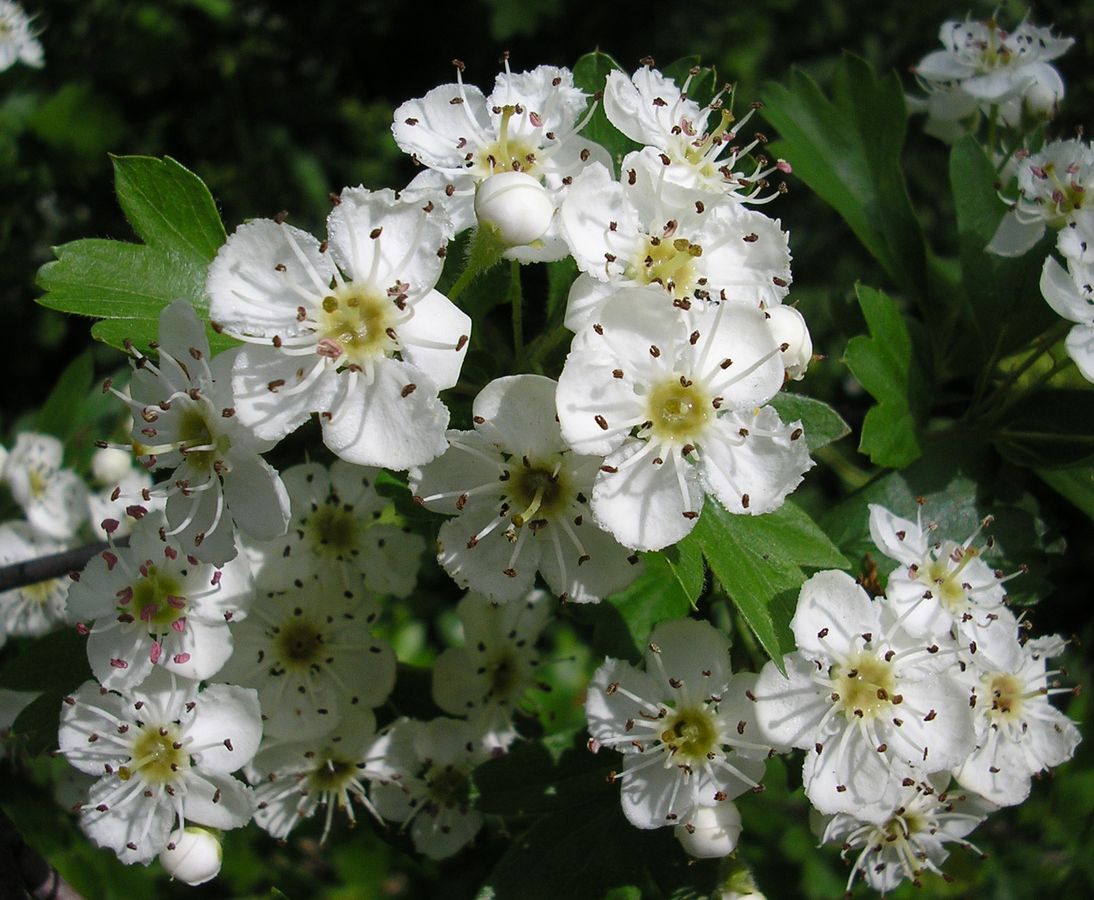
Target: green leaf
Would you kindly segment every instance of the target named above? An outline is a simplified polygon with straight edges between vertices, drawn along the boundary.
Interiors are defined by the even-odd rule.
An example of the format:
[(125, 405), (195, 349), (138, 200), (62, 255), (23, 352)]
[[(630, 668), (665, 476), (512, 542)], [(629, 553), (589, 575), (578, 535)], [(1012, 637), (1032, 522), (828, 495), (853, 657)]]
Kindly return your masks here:
[(45, 691), (22, 710), (12, 724), (12, 736), (22, 738), (25, 751), (33, 756), (39, 756), (57, 747), (60, 714), (63, 701), (63, 693), (55, 691)]
[(706, 572), (701, 549), (696, 539), (690, 535), (683, 540), (663, 552), (669, 569), (692, 606), (702, 593), (705, 586)]
[(90, 351), (85, 351), (66, 367), (38, 414), (37, 429), (66, 441), (79, 426), (82, 412), (94, 379), (94, 367)]
[(1076, 468), (1064, 469), (1034, 469), (1039, 478), (1094, 520), (1094, 465)]
[(995, 446), (1004, 457), (1017, 464), (1034, 468), (1056, 468), (1090, 464), (1094, 459), (1094, 437), (1089, 428), (1076, 428), (1077, 423), (1089, 423), (1094, 421), (1094, 390), (1083, 389), (1069, 390), (1042, 391), (1026, 395), (1008, 414), (1007, 421), (994, 432)]
[(781, 669), (782, 655), (794, 648), (787, 629), (777, 629), (770, 607), (775, 597), (787, 591), (795, 591), (807, 580), (803, 568), (848, 568), (850, 563), (806, 513), (789, 501), (776, 511), (762, 516), (734, 515), (709, 497), (693, 533), (713, 573), (765, 650)]
[(895, 284), (919, 297), (926, 297), (925, 240), (907, 192), (900, 161), (906, 128), (906, 112), (902, 84), (894, 72), (880, 79), (867, 62), (847, 53), (835, 71), (832, 98), (825, 97), (816, 83), (801, 70), (793, 69), (786, 84), (772, 84), (764, 91), (765, 117), (779, 130), (780, 138), (770, 150), (791, 163), (795, 174), (837, 211)]
[(907, 325), (896, 303), (885, 293), (857, 284), (856, 294), (871, 336), (858, 335), (849, 341), (844, 358), (852, 373), (877, 402), (868, 412), (863, 424), (859, 449), (878, 465), (897, 468), (907, 465), (921, 454), (921, 445), (917, 435), (919, 418), (928, 398), (928, 387), (925, 375), (915, 356)]
[(53, 691), (63, 693), (70, 691), (92, 677), (86, 654), (86, 638), (70, 627), (28, 641), (0, 670), (0, 688), (21, 691)]
[(804, 438), (811, 452), (842, 438), (851, 432), (850, 427), (832, 407), (821, 401), (805, 395), (784, 392), (780, 392), (769, 403), (777, 410), (782, 420), (787, 423), (800, 421), (804, 430)]
[[(1039, 302), (1041, 269), (1052, 238), (1046, 235), (1044, 246), (1017, 258), (1006, 258), (987, 253), (984, 249), (993, 236), (1007, 208), (997, 194), (995, 168), (981, 145), (970, 135), (955, 144), (950, 153), (949, 172), (959, 233), (962, 280), (977, 339), (980, 360), (1005, 355), (1027, 345), (1031, 338), (1051, 325), (1055, 317), (1047, 304)], [(961, 345), (966, 356), (969, 348), (968, 336), (961, 334)]]
[[(602, 101), (596, 100), (597, 107), (582, 131), (582, 136), (599, 144), (607, 149), (613, 160), (615, 172), (618, 172), (622, 159), (629, 152), (641, 149), (639, 145), (621, 133), (610, 122), (604, 112)], [(622, 70), (621, 66), (609, 55), (598, 50), (584, 55), (578, 60), (573, 69), (573, 76), (575, 85), (590, 95), (602, 94), (608, 74), (614, 70)]]
[(505, 755), (488, 760), (475, 769), (474, 780), (479, 793), (475, 808), (485, 813), (509, 816), (523, 816), (579, 807), (614, 793), (605, 778), (619, 760), (610, 753), (595, 756), (584, 747), (564, 752), (557, 764), (541, 742), (530, 741), (519, 744)]
[[(180, 298), (190, 301), (200, 313), (207, 314), (206, 272), (226, 236), (211, 195), (201, 179), (170, 158), (120, 157), (114, 159), (116, 192), (120, 204), (135, 232), (146, 242), (142, 245), (103, 239), (83, 239), (55, 248), (57, 259), (40, 268), (37, 283), (47, 292), (38, 301), (46, 307), (112, 321), (94, 327), (94, 336), (120, 348), (125, 337), (144, 347), (158, 333), (158, 316), (163, 307)], [(232, 340), (210, 333), (213, 352), (233, 346)]]

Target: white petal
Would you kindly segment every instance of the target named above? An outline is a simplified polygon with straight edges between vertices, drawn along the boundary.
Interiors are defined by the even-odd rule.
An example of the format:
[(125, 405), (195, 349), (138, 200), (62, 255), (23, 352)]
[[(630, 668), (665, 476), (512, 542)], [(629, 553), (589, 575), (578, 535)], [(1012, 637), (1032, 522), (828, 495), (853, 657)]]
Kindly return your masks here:
[(793, 748), (810, 749), (821, 737), (817, 727), (831, 705), (812, 679), (818, 670), (815, 664), (797, 652), (782, 657), (787, 676), (783, 676), (770, 660), (762, 669), (753, 693), (756, 698), (755, 713), (757, 724), (764, 741), (782, 752)]
[(1094, 325), (1088, 324), (1080, 324), (1071, 329), (1066, 338), (1065, 345), (1068, 353), (1075, 362), (1078, 369), (1086, 380), (1094, 383)]
[(465, 509), (463, 514), (442, 524), (438, 536), (438, 560), (459, 586), (478, 591), (499, 602), (509, 601), (525, 595), (533, 586), (541, 554), (540, 541), (526, 536), (519, 552), (514, 558), (515, 545), (505, 538), (506, 523), (501, 523), (481, 539), (472, 541), (475, 536), (498, 518), (494, 505), (472, 501)]
[[(337, 390), (338, 378), (333, 368), (317, 357), (289, 356), (272, 347), (247, 346), (240, 349), (235, 361), (231, 380), (235, 410), (241, 422), (262, 439), (279, 440), (296, 429), (310, 418), (312, 412), (328, 408)], [(314, 367), (322, 366), (324, 370), (313, 375)], [(308, 386), (299, 388), (309, 377)]]
[(183, 812), (186, 819), (212, 828), (223, 829), (239, 828), (247, 824), (252, 818), (254, 801), (252, 790), (240, 781), (228, 775), (204, 773), (193, 773), (186, 779), (187, 791), (183, 798)]
[(599, 281), (591, 275), (582, 273), (574, 280), (568, 294), (564, 325), (571, 331), (578, 332), (590, 327), (598, 320), (604, 301), (618, 289), (612, 284)]
[(549, 454), (562, 452), (568, 447), (562, 439), (558, 423), (555, 419), (555, 397), (557, 382), (539, 375), (523, 374), (495, 379), (486, 385), (474, 400), (473, 410), (476, 432), (500, 449), (519, 458), (527, 455), (531, 460), (541, 459)]
[(231, 470), (223, 478), (225, 498), (239, 529), (246, 534), (259, 540), (269, 540), (284, 534), (288, 523), (290, 506), (287, 492), (276, 470), (255, 453), (247, 456), (234, 456), (230, 458)]
[(799, 650), (806, 656), (828, 661), (837, 656), (844, 656), (857, 649), (864, 633), (880, 636), (880, 605), (872, 601), (860, 585), (846, 572), (831, 570), (816, 573), (802, 587), (791, 626)]
[(659, 623), (650, 634), (649, 644), (659, 648), (658, 653), (648, 646), (645, 653), (647, 673), (659, 678), (662, 668), (669, 681), (682, 681), (682, 687), (676, 689), (667, 682), (662, 688), (664, 696), (687, 697), (689, 704), (704, 702), (714, 695), (718, 695), (726, 685), (731, 673), (729, 661), (729, 643), (726, 637), (706, 621), (687, 619), (676, 619)]
[(888, 557), (907, 566), (922, 564), (927, 552), (926, 535), (917, 523), (899, 517), (878, 504), (869, 504), (870, 519), (869, 524), (871, 538), (878, 549)]
[(1003, 217), (995, 234), (985, 249), (991, 253), (1007, 257), (1017, 257), (1023, 255), (1035, 246), (1044, 233), (1045, 227), (1044, 221), (1040, 219), (1027, 223), (1021, 223), (1014, 212), (1008, 212)]
[(361, 465), (378, 466), (400, 470), (427, 463), (446, 449), (445, 431), (449, 417), (448, 411), (438, 398), (436, 388), (426, 374), (407, 363), (392, 359), (383, 359), (374, 362), (372, 384), (365, 385), (363, 374), (346, 372), (340, 375), (340, 393), (331, 404), (329, 417), (322, 416), (323, 439), (327, 447), (344, 460)]
[(456, 385), (466, 355), (471, 326), (470, 318), (439, 292), (432, 290), (412, 305), (412, 319), (397, 327), (403, 358), (428, 374), (439, 389), (443, 390)]
[(651, 675), (640, 671), (622, 660), (608, 659), (597, 670), (586, 694), (585, 708), (589, 731), (594, 739), (623, 753), (634, 753), (636, 749), (625, 738), (627, 734), (626, 722), (641, 719), (643, 711), (647, 716), (657, 716), (664, 689)]
[(475, 139), (492, 131), (485, 98), (480, 90), (472, 85), (446, 84), (432, 89), (422, 98), (405, 102), (395, 110), (392, 131), (396, 142), (403, 151), (416, 157), (427, 166), (444, 169), (462, 169), (468, 145), (474, 147), (478, 143)]
[(192, 700), (196, 705), (188, 714), (191, 718), (185, 726), (186, 736), (193, 739), (193, 747), (202, 749), (194, 754), (197, 765), (205, 772), (230, 773), (249, 763), (257, 750), (262, 736), (261, 713), (257, 694), (254, 690), (233, 685), (211, 684)]
[(288, 224), (280, 224), (268, 219), (258, 219), (242, 225), (228, 238), (210, 267), (206, 288), (210, 298), (210, 318), (232, 332), (257, 336), (292, 335), (301, 333), (305, 327), (297, 319), (297, 310), (302, 305), (310, 310), (324, 295), (335, 270), (331, 257), (319, 251), (319, 241), (311, 235)]
[[(676, 452), (669, 453), (662, 463), (655, 463), (656, 456), (644, 442), (629, 439), (622, 447), (606, 458), (605, 465), (619, 469), (613, 473), (601, 471), (594, 482), (592, 508), (597, 523), (625, 546), (638, 550), (657, 550), (674, 543), (686, 536), (693, 529), (703, 504), (703, 494), (697, 471)], [(624, 468), (624, 463), (637, 453), (645, 453), (645, 458)]]

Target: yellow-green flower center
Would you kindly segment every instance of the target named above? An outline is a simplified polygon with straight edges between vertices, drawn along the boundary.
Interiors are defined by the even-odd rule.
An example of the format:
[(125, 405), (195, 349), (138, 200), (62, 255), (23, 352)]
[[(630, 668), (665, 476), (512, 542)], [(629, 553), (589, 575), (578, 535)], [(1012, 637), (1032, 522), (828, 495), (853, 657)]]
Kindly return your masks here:
[(864, 650), (847, 660), (846, 665), (837, 666), (833, 674), (834, 691), (838, 696), (838, 706), (848, 718), (857, 717), (869, 720), (884, 714), (890, 708), (895, 691), (895, 681), (891, 664), (870, 651)]
[(520, 527), (527, 522), (549, 521), (566, 510), (572, 499), (572, 493), (560, 466), (557, 473), (554, 466), (546, 462), (523, 460), (520, 466), (512, 468), (507, 488), (507, 492), (513, 513), (512, 520), (516, 526)]
[(714, 414), (712, 399), (703, 387), (686, 379), (666, 381), (654, 389), (648, 396), (647, 417), (652, 424), (652, 431), (655, 438), (679, 443), (699, 441), (704, 430)]
[(704, 759), (719, 748), (718, 732), (711, 714), (707, 709), (698, 707), (680, 709), (670, 716), (660, 736), (661, 741), (669, 746), (673, 753), (684, 761)]
[(398, 310), (392, 299), (375, 292), (364, 290), (350, 283), (335, 288), (323, 298), (318, 316), (318, 353), (339, 360), (340, 364), (361, 365), (373, 359), (394, 353), (399, 347), (393, 336)]
[(631, 277), (643, 284), (658, 284), (676, 298), (683, 299), (691, 295), (697, 282), (696, 261), (702, 254), (702, 247), (682, 237), (673, 239), (647, 236), (635, 256), (630, 269)]
[(516, 107), (510, 105), (502, 108), (498, 139), (483, 146), (473, 155), (473, 166), (475, 174), (483, 179), (499, 172), (513, 171), (520, 172), (538, 177), (537, 147), (526, 139), (508, 137), (508, 128), (510, 120), (517, 112)]
[(431, 802), (446, 808), (463, 807), (468, 804), (470, 796), (470, 784), (466, 773), (453, 765), (433, 765), (425, 774), (424, 779), (429, 787)]
[(133, 592), (128, 609), (120, 606), (119, 611), (131, 613), (147, 623), (150, 631), (161, 632), (186, 615), (188, 604), (183, 592), (183, 584), (175, 574), (162, 572), (154, 565), (147, 565), (144, 570), (147, 574), (143, 576), (132, 585)]
[(326, 503), (318, 508), (307, 520), (306, 533), (313, 551), (325, 556), (336, 557), (344, 557), (357, 547), (359, 528), (358, 521), (353, 513), (330, 503)]
[(990, 720), (995, 724), (1006, 723), (1018, 720), (1021, 716), (1025, 691), (1022, 682), (1010, 673), (994, 673), (984, 677), (983, 682), (987, 690), (990, 708), (987, 713)]
[(217, 459), (222, 456), (230, 447), (230, 439), (225, 435), (214, 438), (202, 410), (207, 408), (206, 403), (199, 406), (199, 402), (188, 403), (180, 415), (178, 433), (179, 450), (185, 453), (186, 458), (191, 467), (203, 472), (211, 471)]
[(287, 670), (302, 672), (321, 660), (324, 648), (324, 637), (322, 631), (312, 623), (301, 618), (294, 618), (281, 625), (276, 635), (275, 650), (278, 660)]
[(179, 776), (179, 772), (189, 767), (190, 763), (189, 755), (182, 747), (181, 736), (177, 726), (170, 725), (159, 728), (148, 727), (141, 730), (132, 747), (130, 761), (118, 769), (119, 777), (126, 782), (137, 773), (146, 782), (157, 784), (167, 784), (175, 781)]
[(330, 756), (323, 760), (308, 774), (308, 786), (317, 793), (331, 793), (340, 794), (344, 787), (354, 779), (357, 771), (357, 765), (355, 761)]

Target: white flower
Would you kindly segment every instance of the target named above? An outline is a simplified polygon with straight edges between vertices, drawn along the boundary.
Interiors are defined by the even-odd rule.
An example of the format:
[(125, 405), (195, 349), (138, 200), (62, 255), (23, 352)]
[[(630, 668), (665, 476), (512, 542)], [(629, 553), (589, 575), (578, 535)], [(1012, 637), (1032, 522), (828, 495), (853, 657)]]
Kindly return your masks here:
[[(486, 98), (479, 89), (462, 81), (462, 64), (457, 63), (457, 83), (435, 87), (425, 97), (405, 102), (395, 111), (392, 129), (397, 145), (428, 169), (409, 184), (410, 195), (423, 188), (439, 193), (458, 233), (475, 222), (473, 203), (488, 204), (490, 199), (472, 200), (478, 190), (493, 196), (500, 188), (488, 184), (496, 174), (519, 172), (545, 186), (553, 215), (571, 179), (593, 159), (610, 166), (610, 157), (602, 147), (576, 134), (583, 126), (588, 97), (575, 87), (569, 69), (543, 65), (530, 72), (512, 74), (505, 60), (505, 71), (497, 76), (493, 92)], [(506, 255), (526, 261), (560, 259), (568, 252), (557, 233), (557, 222), (552, 215), (549, 226), (528, 245), (512, 248)], [(546, 218), (547, 207), (537, 198), (535, 220)], [(500, 184), (511, 184), (509, 175)], [(512, 238), (524, 237), (514, 231)]]
[(370, 796), (376, 810), (386, 820), (402, 823), (403, 829), (408, 828), (416, 850), (431, 859), (442, 859), (452, 856), (473, 839), (483, 823), (483, 815), (472, 807), (470, 797), (470, 774), (487, 757), (473, 728), (463, 721), (441, 718), (427, 722), (400, 719), (374, 743), (365, 763), (373, 781)]
[[(64, 623), (66, 618), (66, 603), (70, 582), (67, 575), (16, 588), (0, 593), (0, 632), (6, 631), (9, 636), (42, 634)], [(27, 522), (14, 521), (0, 525), (0, 567), (60, 552), (66, 549), (65, 545), (40, 536)]]
[(414, 588), (425, 543), (421, 537), (391, 523), (387, 513), (391, 503), (377, 492), (375, 485), (380, 470), (336, 461), (329, 467), (316, 463), (304, 463), (281, 472), (291, 503), (289, 527), (285, 537), (251, 547), (257, 586), (281, 591), (297, 580), (305, 580), (313, 574), (338, 570), (349, 584), (363, 576), (365, 586), (375, 593), (406, 597)]
[(217, 678), (257, 689), (262, 704), (266, 735), (284, 739), (324, 733), (334, 726), (344, 712), (355, 706), (375, 707), (385, 702), (395, 682), (395, 656), (387, 642), (373, 637), (369, 632), (378, 615), (378, 604), (356, 581), (344, 581), (337, 570), (323, 575), (317, 573), (298, 580), (295, 586), (281, 592), (265, 591), (255, 602), (249, 618), (234, 629), (236, 650)]
[(375, 816), (379, 817), (366, 795), (365, 780), (378, 773), (368, 771), (366, 760), (375, 739), (375, 719), (371, 710), (357, 706), (326, 736), (300, 736), (292, 742), (273, 742), (261, 748), (246, 773), (255, 787), (255, 822), (275, 839), (284, 840), (296, 825), (315, 814), (320, 807), (326, 808), (322, 841), (328, 836), (336, 807), (345, 813), (351, 824), (355, 824), (354, 801), (360, 804)]
[(597, 671), (588, 690), (585, 706), (593, 750), (604, 747), (624, 753), (623, 773), (613, 776), (623, 782), (621, 797), (624, 814), (639, 829), (692, 823), (697, 810), (722, 804), (750, 789), (759, 791), (769, 747), (757, 730), (750, 693), (756, 677), (749, 673), (731, 673), (728, 640), (705, 621), (684, 619), (662, 622), (653, 629), (645, 656), (645, 673), (622, 661), (609, 658)]
[(18, 61), (39, 69), (43, 64), (43, 48), (32, 29), (31, 24), (32, 20), (20, 6), (11, 0), (0, 0), (0, 73)]
[(1072, 758), (1081, 736), (1074, 723), (1049, 703), (1049, 695), (1073, 692), (1049, 678), (1059, 673), (1046, 671), (1046, 658), (1061, 654), (1065, 644), (1058, 636), (1028, 641), (1023, 648), (1021, 662), (1007, 670), (970, 670), (966, 673), (972, 685), (972, 700), (975, 710), (976, 748), (954, 773), (962, 787), (975, 791), (998, 805), (1009, 806), (1023, 802), (1030, 793), (1030, 777)]
[(741, 816), (736, 804), (731, 801), (726, 801), (714, 806), (701, 806), (696, 808), (687, 822), (675, 826), (673, 833), (688, 854), (697, 858), (719, 858), (727, 856), (735, 850), (742, 830)]
[(17, 503), (22, 507), (29, 522), (42, 534), (58, 540), (65, 540), (74, 536), (87, 516), (86, 487), (74, 471), (62, 468), (63, 446), (60, 440), (50, 435), (23, 432), (19, 434), (4, 466), (3, 474)]
[(977, 21), (948, 20), (940, 28), (940, 40), (946, 49), (929, 53), (913, 70), (931, 95), (947, 97), (948, 108), (928, 109), (929, 116), (947, 122), (965, 118), (979, 109), (987, 115), (995, 105), (1004, 123), (1013, 126), (1020, 125), (1023, 101), (1036, 113), (1051, 113), (1064, 95), (1064, 85), (1057, 70), (1048, 63), (1067, 51), (1074, 42), (1072, 38), (1055, 38), (1047, 28), (1041, 28), (1024, 21), (1012, 32), (1001, 30), (995, 20)]
[(1093, 230), (1090, 211), (1086, 208), (1086, 194), (1094, 185), (1094, 151), (1087, 142), (1073, 139), (1047, 143), (1040, 152), (1024, 157), (1019, 163), (1017, 173), (1017, 196), (986, 248), (989, 252), (1008, 257), (1022, 256), (1040, 240), (1047, 226), (1058, 230), (1070, 225), (1077, 225), (1089, 239)]
[(125, 479), (132, 470), (132, 455), (122, 449), (113, 447), (97, 448), (91, 457), (91, 472), (94, 479), (101, 486), (113, 485)]
[(555, 381), (536, 375), (516, 375), (493, 380), (476, 397), (473, 407), (474, 432), (448, 432), (450, 447), (436, 462), (410, 472), (410, 486), (416, 500), (429, 508), (457, 515), (440, 526), (438, 541), (440, 562), (458, 583), (500, 602), (523, 597), (532, 589), (537, 569), (555, 594), (574, 602), (595, 602), (626, 586), (638, 575), (637, 558), (589, 519), (588, 498), (601, 458), (572, 452), (562, 438), (555, 416)]
[(1061, 230), (1057, 245), (1067, 264), (1066, 270), (1052, 256), (1046, 257), (1040, 281), (1041, 294), (1055, 312), (1077, 325), (1068, 333), (1065, 343), (1066, 349), (1085, 379), (1094, 382), (1094, 251), (1089, 247), (1094, 235), (1088, 235), (1074, 225)]
[(232, 378), (236, 413), (261, 439), (278, 440), (319, 412), (325, 445), (348, 462), (401, 469), (426, 462), (443, 452), (448, 413), (437, 394), (457, 382), (470, 332), (470, 319), (433, 288), (443, 265), (448, 225), (438, 211), (398, 200), (390, 190), (373, 192), (347, 188), (328, 218), (329, 242), (320, 243), (306, 232), (272, 220), (257, 219), (239, 227), (220, 251), (209, 272), (210, 315), (225, 332), (248, 343), (236, 358)]
[(791, 167), (781, 159), (773, 166), (764, 156), (758, 156), (753, 170), (746, 175), (733, 171), (739, 160), (762, 142), (759, 137), (742, 146), (735, 143), (739, 130), (751, 119), (752, 109), (739, 121), (723, 103), (724, 89), (704, 108), (686, 96), (695, 72), (680, 86), (648, 64), (637, 70), (630, 80), (618, 69), (608, 74), (604, 96), (604, 110), (610, 121), (627, 137), (651, 149), (642, 152), (665, 156), (666, 180), (669, 184), (716, 194), (729, 194), (739, 202), (760, 203), (774, 199), (779, 191), (763, 192), (770, 187), (767, 178), (776, 171), (789, 172)]
[(156, 487), (149, 496), (166, 497), (167, 536), (174, 536), (200, 560), (218, 565), (234, 558), (238, 552), (233, 525), (254, 538), (268, 539), (285, 532), (288, 514), (288, 498), (276, 471), (259, 454), (273, 445), (259, 439), (237, 419), (230, 391), (229, 372), (236, 355), (234, 351), (209, 360), (209, 347), (204, 328), (189, 303), (178, 300), (161, 311), (159, 325), (158, 365), (132, 348), (134, 372), (127, 393), (112, 391), (133, 409), (133, 449), (147, 469), (173, 468), (170, 478)]
[(189, 821), (220, 829), (239, 828), (250, 820), (252, 812), (250, 789), (229, 775), (252, 759), (261, 738), (260, 711), (255, 691), (215, 683), (199, 692), (197, 683), (158, 669), (138, 688), (120, 696), (89, 680), (63, 702), (58, 740), (61, 753), (80, 771), (99, 777), (80, 810), (80, 824), (96, 844), (113, 849), (123, 863), (147, 863), (166, 847), (172, 835)]
[(783, 424), (773, 408), (762, 406), (780, 390), (785, 376), (779, 350), (761, 312), (724, 303), (702, 309), (677, 310), (664, 303), (660, 288), (621, 289), (606, 302), (593, 326), (577, 334), (559, 380), (557, 407), (563, 436), (578, 453), (607, 455), (593, 486), (592, 509), (597, 521), (627, 547), (654, 551), (682, 539), (696, 523), (706, 494), (712, 493), (729, 511), (759, 515), (778, 508), (812, 465), (799, 423)]
[(662, 287), (675, 306), (686, 309), (695, 303), (703, 307), (708, 299), (755, 307), (778, 305), (786, 295), (791, 278), (788, 238), (778, 221), (744, 207), (728, 196), (714, 196), (696, 191), (669, 198), (663, 196), (666, 167), (657, 156), (634, 152), (623, 159), (623, 178), (615, 183), (606, 167), (593, 164), (576, 178), (560, 209), (562, 232), (581, 271), (599, 285), (574, 285), (567, 310), (565, 326), (575, 331), (595, 322), (602, 304), (616, 287), (656, 284)]
[(227, 622), (244, 618), (254, 592), (247, 560), (238, 557), (219, 568), (187, 555), (176, 542), (162, 539), (158, 534), (159, 518), (152, 514), (142, 519), (132, 536), (129, 547), (108, 549), (91, 559), (68, 595), (69, 617), (75, 621), (92, 623), (86, 647), (94, 676), (109, 689), (137, 686), (155, 668), (164, 668), (183, 677), (206, 680), (216, 673), (232, 654), (232, 638)]
[(490, 751), (506, 749), (517, 736), (512, 723), (513, 712), (526, 690), (534, 684), (540, 661), (536, 644), (550, 611), (547, 593), (535, 590), (524, 598), (499, 605), (471, 592), (460, 601), (458, 611), (463, 633), (463, 646), (448, 648), (437, 657), (432, 670), (432, 694), (435, 702), (446, 713), (466, 719), (482, 736), (481, 741)]
[(783, 657), (787, 678), (770, 661), (762, 670), (754, 692), (760, 735), (779, 749), (796, 748), (807, 750), (803, 773), (806, 795), (821, 813), (850, 812), (877, 821), (895, 806), (901, 783), (959, 765), (974, 746), (968, 691), (941, 671), (954, 666), (952, 656), (929, 642), (915, 643), (898, 628), (883, 603), (873, 601), (845, 572), (818, 572), (803, 585), (791, 625), (799, 650)]
[(179, 834), (174, 835), (159, 856), (159, 860), (165, 871), (174, 879), (191, 886), (196, 886), (210, 881), (219, 874), (222, 862), (222, 850), (220, 841), (214, 833), (204, 828), (188, 826)]
[[(980, 527), (962, 543), (933, 539), (934, 524), (923, 527), (919, 509), (916, 522), (898, 517), (877, 504), (870, 504), (870, 534), (877, 548), (900, 565), (889, 575), (885, 598), (903, 627), (911, 636), (937, 639), (949, 644), (951, 635), (964, 654), (984, 660), (978, 664), (1007, 667), (1016, 664), (1021, 655), (1016, 618), (1004, 604), (1003, 574), (986, 565), (975, 543)], [(981, 527), (991, 524), (990, 516)]]
[[(926, 871), (945, 877), (939, 868), (948, 855), (946, 843), (955, 843), (980, 853), (964, 838), (997, 807), (979, 798), (946, 791), (940, 792), (927, 780), (905, 786), (885, 819), (877, 821), (863, 819), (852, 813), (838, 813), (824, 824), (822, 842), (842, 844), (841, 855), (846, 860), (850, 851), (858, 851), (847, 885), (848, 896), (857, 877), (861, 875), (874, 890), (890, 892), (906, 879), (919, 888), (921, 875)], [(946, 775), (942, 783), (949, 782)]]

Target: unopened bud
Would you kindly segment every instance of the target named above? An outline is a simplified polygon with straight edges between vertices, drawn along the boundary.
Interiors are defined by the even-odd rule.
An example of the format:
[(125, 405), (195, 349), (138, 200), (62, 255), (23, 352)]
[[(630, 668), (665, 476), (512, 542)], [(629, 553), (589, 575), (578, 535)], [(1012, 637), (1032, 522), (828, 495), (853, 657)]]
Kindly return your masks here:
[(109, 447), (96, 450), (91, 459), (91, 468), (92, 474), (96, 481), (104, 485), (112, 485), (121, 482), (132, 469), (132, 455), (124, 450)]
[(711, 807), (698, 807), (686, 823), (678, 825), (674, 828), (674, 833), (687, 853), (694, 857), (703, 858), (722, 858), (733, 852), (736, 847), (742, 828), (740, 813), (732, 801), (724, 800)]
[(784, 305), (767, 308), (767, 322), (777, 345), (786, 345), (787, 349), (782, 352), (781, 357), (787, 373), (793, 380), (802, 380), (813, 354), (812, 341), (803, 316), (795, 307)]
[(160, 853), (158, 860), (171, 877), (192, 886), (202, 884), (216, 877), (221, 869), (222, 857), (222, 849), (218, 837), (211, 831), (201, 827), (187, 826), (183, 832), (172, 835), (169, 847)]
[(505, 171), (491, 176), (478, 186), (474, 204), (478, 221), (493, 228), (502, 242), (509, 246), (519, 246), (528, 244), (540, 238), (547, 230), (554, 214), (554, 205), (544, 186), (532, 176), (519, 172)]

